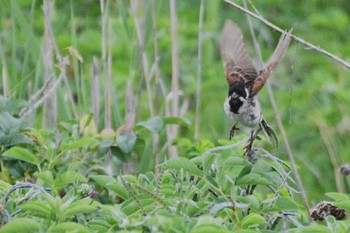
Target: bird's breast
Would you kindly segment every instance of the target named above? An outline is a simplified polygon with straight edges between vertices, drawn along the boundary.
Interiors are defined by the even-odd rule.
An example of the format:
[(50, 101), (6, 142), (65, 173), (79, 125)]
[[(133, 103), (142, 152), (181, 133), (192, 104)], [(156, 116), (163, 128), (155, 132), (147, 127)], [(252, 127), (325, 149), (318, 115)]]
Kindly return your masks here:
[(258, 125), (261, 121), (262, 118), (262, 114), (259, 101), (258, 101), (257, 97), (245, 99), (241, 97), (236, 98), (232, 98), (231, 96), (226, 99), (226, 100), (224, 104), (224, 109), (226, 114), (230, 117), (237, 120), (238, 121), (244, 125), (250, 127), (254, 127)]

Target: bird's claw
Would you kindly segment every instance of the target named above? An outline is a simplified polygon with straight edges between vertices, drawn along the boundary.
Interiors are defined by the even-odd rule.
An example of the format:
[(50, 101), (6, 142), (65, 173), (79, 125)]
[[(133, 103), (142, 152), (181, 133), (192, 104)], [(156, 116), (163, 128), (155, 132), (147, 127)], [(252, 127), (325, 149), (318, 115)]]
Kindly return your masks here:
[(230, 131), (229, 140), (230, 140), (234, 137), (235, 131), (239, 130), (239, 128), (235, 126), (238, 124), (236, 122), (232, 127)]

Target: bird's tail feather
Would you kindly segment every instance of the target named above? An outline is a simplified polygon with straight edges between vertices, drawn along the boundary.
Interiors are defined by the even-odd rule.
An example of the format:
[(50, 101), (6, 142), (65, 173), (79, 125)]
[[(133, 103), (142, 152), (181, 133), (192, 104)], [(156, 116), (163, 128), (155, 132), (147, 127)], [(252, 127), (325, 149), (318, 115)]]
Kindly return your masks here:
[(262, 130), (264, 134), (270, 143), (272, 143), (274, 142), (276, 148), (277, 148), (279, 143), (277, 135), (273, 128), (270, 125), (269, 126), (263, 118), (259, 125), (261, 130)]

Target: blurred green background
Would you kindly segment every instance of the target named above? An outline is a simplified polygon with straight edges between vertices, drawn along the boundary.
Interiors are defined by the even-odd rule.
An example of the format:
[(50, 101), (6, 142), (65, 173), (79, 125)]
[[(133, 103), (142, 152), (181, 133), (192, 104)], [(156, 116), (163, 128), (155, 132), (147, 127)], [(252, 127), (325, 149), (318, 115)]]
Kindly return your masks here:
[[(335, 183), (336, 176), (343, 182), (338, 172), (339, 166), (350, 161), (349, 151), (350, 115), (349, 72), (346, 68), (329, 58), (294, 41), (289, 48), (286, 55), (270, 79), (281, 117), (309, 199), (316, 202), (323, 199), (324, 192), (342, 191)], [(0, 85), (2, 93), (7, 93), (8, 98), (28, 100), (44, 83), (44, 70), (43, 49), (45, 24), (42, 8), (43, 2), (38, 0), (0, 0), (0, 46), (1, 68), (3, 80)], [(110, 27), (110, 52), (112, 60), (112, 128), (116, 129), (126, 122), (125, 115), (125, 94), (127, 80), (131, 80), (136, 103), (136, 122), (150, 118), (145, 82), (142, 76), (141, 52), (137, 37), (135, 25), (135, 16), (142, 21), (142, 32), (144, 36), (144, 49), (150, 70), (155, 59), (151, 9), (151, 1), (134, 1), (138, 6), (137, 11), (133, 10), (130, 1), (124, 0), (106, 1), (108, 23)], [(90, 112), (91, 97), (90, 67), (95, 56), (100, 62), (101, 90), (103, 94), (103, 81), (101, 48), (102, 34), (100, 0), (55, 0), (51, 18), (54, 37), (63, 56), (70, 56), (71, 60), (68, 75), (68, 80), (73, 93), (79, 116)], [(201, 141), (208, 140), (218, 145), (222, 139), (226, 140), (233, 122), (224, 115), (223, 104), (227, 91), (227, 86), (219, 53), (218, 42), (225, 19), (232, 19), (242, 28), (251, 57), (256, 57), (245, 15), (240, 11), (221, 1), (205, 0), (204, 5), (202, 76), (199, 129)], [(276, 25), (284, 29), (293, 28), (294, 34), (337, 55), (345, 60), (350, 62), (350, 3), (345, 0), (328, 1), (324, 0), (290, 0), (286, 1), (266, 0), (252, 2), (261, 15)], [(195, 100), (197, 79), (199, 15), (200, 0), (176, 1), (178, 29), (180, 69), (180, 106), (184, 106), (184, 116), (192, 121), (192, 128), (180, 130), (180, 137), (189, 139), (194, 143)], [(167, 94), (171, 91), (172, 61), (169, 1), (155, 1), (155, 6), (160, 76), (164, 83)], [(272, 54), (280, 35), (259, 21), (253, 19), (254, 28), (265, 60)], [(262, 142), (271, 153), (287, 160), (284, 144), (276, 125), (273, 111), (265, 88), (259, 96), (262, 105), (265, 118), (276, 130), (282, 143), (276, 151), (271, 146)], [(71, 107), (67, 99), (67, 90), (62, 84), (57, 91), (57, 111), (58, 121), (66, 121), (74, 118)], [(156, 115), (165, 116), (164, 109), (165, 102), (159, 85), (154, 78), (151, 84)], [(40, 107), (29, 120), (32, 127), (42, 128), (42, 111)], [(72, 45), (84, 59), (81, 64), (75, 56), (70, 55), (68, 49)], [(105, 127), (102, 116), (98, 125), (99, 132)], [(243, 130), (238, 137), (244, 137), (249, 134)], [(4, 78), (7, 74), (8, 85), (4, 87)], [(103, 96), (101, 102), (101, 116), (103, 115)]]

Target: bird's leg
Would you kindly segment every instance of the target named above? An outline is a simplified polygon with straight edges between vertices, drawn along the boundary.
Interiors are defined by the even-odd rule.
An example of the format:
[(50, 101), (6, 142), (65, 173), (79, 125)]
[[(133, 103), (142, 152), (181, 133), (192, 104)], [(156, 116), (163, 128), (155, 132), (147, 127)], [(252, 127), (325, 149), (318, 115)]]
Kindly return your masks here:
[(247, 142), (247, 145), (245, 147), (246, 150), (244, 154), (247, 156), (249, 161), (252, 161), (253, 160), (252, 153), (252, 148), (254, 140), (257, 138), (257, 134), (259, 133), (259, 130), (256, 130), (252, 129), (251, 132), (250, 136)]
[(234, 137), (235, 131), (239, 130), (238, 126), (237, 128), (236, 126), (238, 122), (236, 122), (232, 127), (230, 131), (229, 140), (230, 140)]

